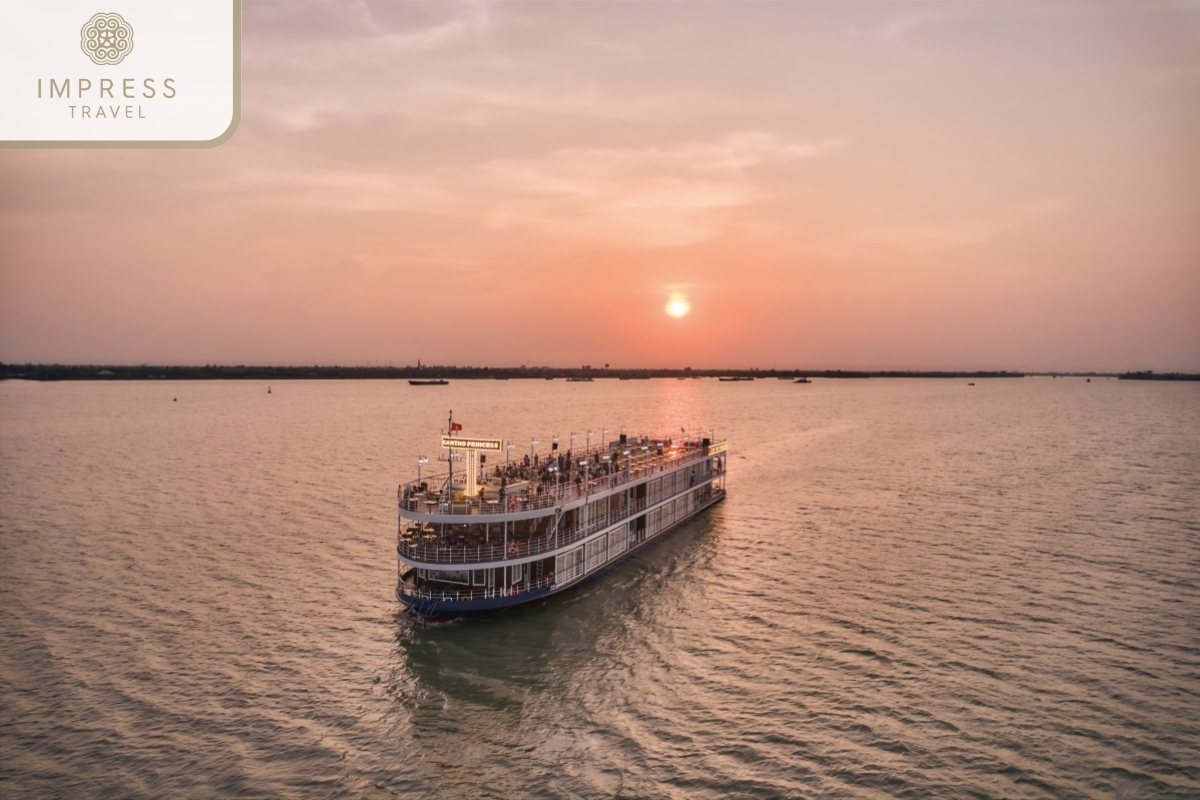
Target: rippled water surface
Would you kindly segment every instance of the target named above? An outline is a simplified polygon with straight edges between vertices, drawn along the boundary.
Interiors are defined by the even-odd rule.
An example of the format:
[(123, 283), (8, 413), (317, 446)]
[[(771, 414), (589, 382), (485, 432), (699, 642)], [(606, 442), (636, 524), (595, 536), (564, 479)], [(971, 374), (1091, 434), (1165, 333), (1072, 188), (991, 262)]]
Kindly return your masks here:
[[(892, 380), (721, 383), (714, 380), (454, 382), (445, 388), (369, 382), (254, 382), (0, 384), (0, 793), (5, 797), (928, 797), (1198, 797), (1200, 782), (1200, 385), (1032, 379), (986, 381)], [(727, 499), (597, 583), (542, 606), (436, 629), (414, 629), (395, 603), (395, 484), (412, 476), (418, 454), (433, 455), (449, 407), (470, 433), (523, 441), (576, 431), (712, 429), (732, 442)]]

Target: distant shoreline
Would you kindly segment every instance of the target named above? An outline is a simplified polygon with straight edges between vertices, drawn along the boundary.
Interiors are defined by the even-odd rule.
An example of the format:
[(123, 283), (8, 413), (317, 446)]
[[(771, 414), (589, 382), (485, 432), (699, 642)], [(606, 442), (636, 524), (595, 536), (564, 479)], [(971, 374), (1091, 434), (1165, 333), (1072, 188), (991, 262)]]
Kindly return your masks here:
[(638, 369), (528, 367), (382, 366), (204, 366), (0, 364), (0, 380), (17, 379), (40, 381), (83, 380), (273, 380), (320, 379), (343, 380), (368, 379), (437, 379), (454, 380), (593, 378), (599, 380), (637, 380), (655, 378), (708, 378), (731, 377), (767, 379), (933, 378), (982, 379), (990, 378), (1059, 377), (1115, 378), (1122, 380), (1198, 381), (1200, 374), (1139, 372), (1113, 373), (1081, 372), (938, 371), (908, 371), (712, 369), (670, 368)]

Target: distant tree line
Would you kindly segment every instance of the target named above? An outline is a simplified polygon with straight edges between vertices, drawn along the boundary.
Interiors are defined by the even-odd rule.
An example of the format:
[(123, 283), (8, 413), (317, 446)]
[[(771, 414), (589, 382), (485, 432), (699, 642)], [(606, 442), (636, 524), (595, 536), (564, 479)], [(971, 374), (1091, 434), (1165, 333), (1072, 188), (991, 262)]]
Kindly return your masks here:
[(1141, 371), (1124, 373), (1117, 376), (1122, 380), (1146, 380), (1169, 381), (1196, 381), (1200, 380), (1200, 374), (1176, 373), (1156, 373), (1153, 371)]
[(665, 368), (643, 369), (597, 368), (590, 365), (577, 368), (541, 367), (488, 367), (427, 365), (396, 367), (392, 366), (277, 366), (217, 365), (193, 366), (137, 365), (0, 364), (0, 379), (20, 379), (44, 381), (69, 380), (205, 380), (376, 379), (511, 379), (515, 378), (550, 379), (577, 377), (624, 379), (737, 377), (767, 379), (826, 378), (989, 378), (1024, 377), (1024, 373), (1007, 371), (894, 371), (719, 369)]

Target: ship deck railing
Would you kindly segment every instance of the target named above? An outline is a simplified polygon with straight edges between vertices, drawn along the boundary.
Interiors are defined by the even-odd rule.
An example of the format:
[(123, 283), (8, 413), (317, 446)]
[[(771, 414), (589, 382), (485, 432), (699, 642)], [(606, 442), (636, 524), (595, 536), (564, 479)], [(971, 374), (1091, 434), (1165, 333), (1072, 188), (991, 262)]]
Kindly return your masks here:
[[(442, 473), (401, 485), (398, 490), (398, 503), (406, 512), (430, 515), (495, 515), (519, 513), (554, 507), (617, 487), (709, 456), (709, 451), (698, 442), (687, 442), (664, 452), (662, 456), (643, 450), (644, 445), (631, 443), (625, 448), (633, 451), (630, 470), (619, 468), (611, 473), (576, 483), (574, 472), (558, 484), (536, 478), (520, 481), (521, 491), (500, 497), (492, 483), (480, 484), (483, 491), (477, 498), (469, 498), (442, 490), (429, 492), (421, 489), (421, 485), (455, 485), (456, 480), (465, 483), (465, 472)], [(572, 455), (573, 460), (592, 460), (596, 454), (621, 454), (621, 449), (594, 448)]]
[(400, 583), (400, 594), (418, 600), (431, 600), (460, 602), (518, 596), (544, 588), (555, 588), (555, 577), (551, 575), (534, 581), (523, 581), (519, 587), (465, 587), (461, 589), (448, 587), (444, 584), (422, 586), (418, 587), (405, 581)]
[[(431, 564), (479, 564), (521, 559), (553, 552), (578, 542), (604, 529), (633, 518), (649, 506), (668, 498), (651, 499), (647, 497), (637, 499), (623, 507), (568, 530), (553, 531), (545, 535), (523, 540), (493, 541), (482, 544), (459, 544), (442, 541), (424, 542), (414, 540), (422, 535), (411, 529), (401, 534), (398, 541), (397, 551), (400, 556), (410, 561)], [(707, 483), (710, 495), (724, 491)], [(706, 480), (718, 478), (722, 473), (713, 472)]]

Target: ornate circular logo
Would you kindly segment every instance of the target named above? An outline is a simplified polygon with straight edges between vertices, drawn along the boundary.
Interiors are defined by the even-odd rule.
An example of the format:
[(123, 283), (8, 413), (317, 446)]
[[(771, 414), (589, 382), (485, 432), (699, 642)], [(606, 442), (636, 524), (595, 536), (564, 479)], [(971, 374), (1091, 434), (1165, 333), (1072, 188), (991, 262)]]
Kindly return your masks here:
[(97, 13), (81, 28), (81, 48), (96, 65), (110, 65), (120, 63), (133, 49), (133, 28), (117, 13)]

